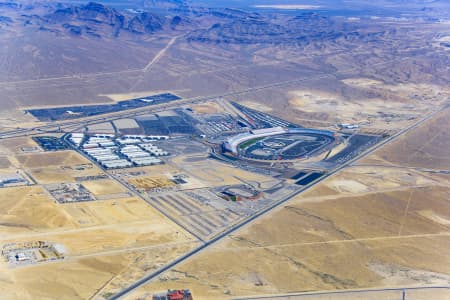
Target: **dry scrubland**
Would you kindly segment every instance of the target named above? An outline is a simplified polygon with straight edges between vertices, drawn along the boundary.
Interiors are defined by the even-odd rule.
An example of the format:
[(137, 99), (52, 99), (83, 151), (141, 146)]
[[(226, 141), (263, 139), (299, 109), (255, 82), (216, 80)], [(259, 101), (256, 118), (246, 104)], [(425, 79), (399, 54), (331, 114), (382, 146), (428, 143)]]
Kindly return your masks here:
[(0, 216), (1, 243), (43, 240), (63, 244), (67, 251), (67, 259), (57, 262), (11, 269), (1, 262), (0, 291), (3, 297), (22, 299), (52, 298), (57, 295), (62, 299), (85, 299), (95, 294), (97, 290), (112, 284), (111, 288), (129, 283), (151, 270), (180, 255), (195, 245), (195, 241), (179, 227), (169, 221), (140, 199), (136, 198), (126, 198), (85, 203), (57, 204), (39, 187), (22, 188), (18, 189), (1, 189), (0, 201), (2, 214)]
[[(349, 122), (367, 125), (379, 129), (391, 130), (404, 128), (413, 120), (418, 118), (430, 109), (430, 105), (438, 105), (450, 96), (450, 89), (435, 85), (419, 84), (405, 84), (391, 85), (378, 81), (367, 78), (350, 78), (341, 81), (344, 85), (343, 89), (353, 89), (358, 90), (355, 95), (336, 92), (335, 93), (316, 90), (294, 90), (290, 92), (290, 96), (289, 105), (300, 113), (311, 114), (322, 114), (317, 118), (322, 121), (327, 121), (333, 123), (342, 123)], [(366, 93), (372, 96), (361, 97), (361, 93)]]
[[(450, 189), (448, 185), (449, 175), (434, 174), (410, 166), (413, 160), (408, 157), (417, 157), (417, 166), (426, 167), (437, 166), (444, 167), (438, 156), (435, 164), (420, 165), (420, 160), (414, 153), (420, 152), (421, 157), (432, 157), (437, 151), (441, 157), (450, 157), (449, 147), (442, 147), (442, 142), (450, 140), (449, 132), (442, 123), (449, 119), (447, 110), (400, 138), (372, 154), (359, 165), (353, 166), (328, 179), (247, 227), (160, 277), (129, 296), (129, 300), (149, 292), (174, 287), (190, 287), (198, 299), (224, 299), (232, 296), (318, 290), (327, 290), (390, 286), (450, 284), (450, 253), (442, 249), (450, 249)], [(366, 166), (371, 161), (377, 161), (378, 166)], [(383, 156), (384, 166), (376, 159)], [(391, 163), (398, 164), (395, 169)]]
[(84, 203), (57, 205), (46, 196), (41, 198), (26, 197), (17, 203), (17, 198), (9, 203), (2, 197), (2, 211), (9, 212), (0, 216), (2, 225), (0, 228), (2, 244), (13, 242), (44, 240), (62, 244), (67, 249), (67, 256), (65, 260), (57, 262), (11, 269), (1, 262), (0, 290), (3, 297), (23, 299), (52, 298), (57, 295), (62, 299), (86, 299), (95, 294), (99, 289), (108, 287), (113, 289), (132, 282), (147, 272), (177, 257), (195, 245), (195, 241), (180, 228), (167, 220), (140, 199), (131, 198)]
[(173, 259), (195, 246), (195, 240), (181, 228), (167, 219), (141, 199), (130, 195), (128, 191), (117, 182), (109, 179), (83, 181), (82, 185), (102, 201), (58, 204), (45, 189), (44, 184), (74, 182), (79, 177), (103, 174), (101, 170), (74, 151), (24, 153), (21, 148), (37, 146), (30, 138), (20, 138), (0, 141), (0, 150), (5, 161), (0, 172), (9, 173), (21, 170), (31, 176), (35, 182), (30, 186), (0, 188), (0, 245), (15, 242), (46, 241), (63, 245), (66, 250), (66, 258), (60, 261), (16, 268), (9, 268), (2, 258), (0, 264), (0, 298), (5, 299), (86, 299), (97, 294), (101, 295), (131, 282), (144, 274)]
[[(260, 34), (254, 35), (256, 43), (218, 42), (207, 43), (197, 40), (188, 40), (189, 34), (179, 38), (168, 48), (169, 34), (145, 35), (141, 38), (73, 38), (43, 30), (22, 30), (20, 21), (0, 33), (5, 45), (0, 50), (5, 58), (0, 64), (0, 91), (3, 107), (0, 113), (0, 131), (36, 126), (36, 120), (22, 111), (27, 108), (65, 105), (108, 103), (170, 90), (183, 97), (211, 96), (296, 79), (292, 84), (247, 92), (227, 98), (306, 126), (330, 128), (336, 123), (358, 123), (379, 130), (400, 130), (449, 97), (448, 80), (448, 50), (441, 45), (449, 25), (400, 20), (362, 22), (358, 37), (348, 36), (314, 40), (312, 36), (307, 43), (271, 43), (259, 43)], [(450, 232), (449, 175), (429, 173), (422, 168), (449, 168), (448, 111), (372, 155), (362, 162), (327, 180), (268, 215), (138, 290), (128, 298), (170, 288), (191, 288), (196, 299), (222, 299), (237, 295), (414, 284), (448, 284), (450, 280), (450, 254), (441, 250), (450, 248)], [(60, 243), (67, 248), (67, 257), (64, 261), (12, 269), (0, 262), (0, 299), (102, 299), (196, 246), (194, 239), (139, 198), (130, 197), (85, 203), (57, 204), (41, 185), (62, 182), (74, 182), (76, 177), (102, 174), (95, 166), (76, 171), (76, 166), (89, 162), (74, 152), (25, 154), (21, 148), (37, 146), (29, 137), (0, 141), (0, 173), (21, 168), (36, 180), (36, 186), (0, 189), (0, 242), (43, 240)], [(185, 173), (200, 180), (191, 182), (191, 187), (218, 186), (241, 183), (241, 179), (273, 185), (273, 178), (243, 171), (212, 160), (198, 160), (195, 156), (179, 155), (166, 165), (113, 172), (122, 179), (130, 179), (126, 173), (139, 170), (151, 177)], [(85, 187), (98, 196), (122, 191), (121, 186), (107, 180), (99, 182), (84, 182)], [(213, 103), (193, 106), (197, 112), (211, 113), (222, 112), (221, 108)], [(105, 123), (88, 128), (105, 131), (114, 130), (110, 124)], [(232, 28), (233, 33), (238, 41), (241, 28)], [(162, 54), (151, 64), (157, 53)]]
[[(419, 115), (430, 105), (434, 105), (449, 94), (448, 88), (444, 90), (446, 72), (444, 56), (448, 54), (445, 49), (434, 47), (426, 41), (439, 41), (436, 32), (443, 33), (449, 29), (443, 24), (422, 24), (412, 28), (410, 21), (388, 24), (381, 22), (375, 24), (377, 30), (385, 31), (386, 35), (369, 42), (361, 41), (348, 42), (340, 39), (335, 40), (315, 41), (308, 45), (284, 44), (280, 45), (266, 44), (243, 45), (232, 43), (207, 44), (180, 38), (147, 70), (142, 70), (167, 44), (169, 38), (154, 36), (141, 43), (106, 38), (99, 50), (97, 40), (83, 39), (78, 41), (85, 46), (73, 47), (71, 39), (67, 39), (55, 48), (61, 51), (74, 48), (79, 50), (64, 52), (73, 61), (56, 57), (57, 63), (50, 60), (53, 68), (49, 68), (45, 50), (59, 41), (50, 33), (41, 33), (37, 40), (27, 37), (20, 45), (20, 51), (13, 52), (14, 47), (8, 48), (5, 71), (13, 77), (0, 82), (0, 91), (4, 97), (5, 109), (0, 112), (0, 125), (5, 125), (0, 130), (10, 130), (18, 125), (26, 127), (33, 126), (36, 120), (28, 114), (23, 114), (23, 110), (32, 106), (41, 107), (59, 105), (110, 103), (120, 100), (152, 94), (162, 91), (171, 91), (183, 97), (210, 96), (295, 79), (300, 81), (286, 86), (269, 88), (229, 97), (244, 102), (306, 126), (327, 126), (336, 122), (369, 122), (382, 128), (403, 126), (408, 119)], [(42, 56), (33, 57), (23, 56), (29, 61), (24, 70), (10, 70), (12, 62), (16, 62), (23, 49), (31, 49)], [(378, 115), (378, 111), (397, 111), (395, 117)], [(41, 69), (56, 75), (42, 78)], [(397, 28), (396, 32), (387, 33), (392, 26)], [(117, 60), (125, 54), (129, 59)], [(203, 108), (207, 111), (214, 111), (213, 107)], [(104, 46), (114, 50), (114, 55)], [(362, 107), (368, 110), (361, 114)], [(6, 41), (16, 36), (10, 35)]]
[[(89, 161), (74, 151), (67, 150), (59, 152), (51, 153), (51, 152), (31, 154), (17, 155), (16, 158), (18, 161), (20, 166), (28, 170), (35, 180), (40, 184), (48, 184), (62, 182), (72, 182), (76, 181), (76, 177), (87, 176), (94, 176), (103, 174), (103, 172)], [(77, 170), (76, 167), (85, 164), (91, 166), (82, 170)]]
[(374, 155), (362, 161), (361, 163), (388, 165), (397, 165), (427, 169), (450, 170), (450, 154), (449, 156), (450, 142), (449, 132), (450, 124), (450, 110), (447, 109), (441, 113), (432, 121), (424, 124), (415, 130), (403, 136), (394, 144), (388, 145)]
[(157, 268), (192, 248), (195, 244), (183, 244), (162, 246), (152, 249), (137, 250), (114, 254), (107, 254), (89, 257), (78, 258), (56, 263), (45, 264), (37, 266), (13, 269), (2, 269), (0, 273), (0, 292), (3, 299), (90, 299), (103, 299), (120, 289), (121, 285), (133, 282), (145, 274)]

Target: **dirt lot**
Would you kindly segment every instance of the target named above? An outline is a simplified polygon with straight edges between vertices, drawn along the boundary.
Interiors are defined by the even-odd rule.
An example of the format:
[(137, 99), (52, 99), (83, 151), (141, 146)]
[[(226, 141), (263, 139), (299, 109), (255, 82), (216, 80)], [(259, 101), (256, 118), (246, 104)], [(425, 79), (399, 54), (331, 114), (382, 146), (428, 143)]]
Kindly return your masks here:
[(125, 193), (127, 192), (125, 188), (117, 182), (113, 180), (107, 179), (103, 180), (85, 181), (81, 184), (93, 194), (96, 196), (109, 195), (121, 193)]
[(73, 165), (90, 163), (90, 162), (77, 153), (68, 149), (67, 151), (51, 152), (40, 153), (20, 155), (17, 156), (17, 160), (26, 168), (40, 168), (44, 167), (59, 166), (57, 167), (68, 165), (68, 166)]
[(71, 216), (64, 212), (45, 191), (42, 187), (36, 186), (24, 187), (4, 188), (0, 189), (0, 239), (4, 240), (13, 236), (39, 232), (44, 232), (55, 229), (73, 228), (77, 226)]
[(0, 150), (2, 153), (10, 155), (19, 154), (23, 153), (22, 148), (25, 147), (35, 147), (39, 148), (38, 144), (33, 141), (30, 137), (19, 137), (21, 138), (17, 138), (2, 140), (0, 142)]
[(88, 299), (92, 297), (96, 299), (103, 299), (111, 295), (111, 291), (115, 291), (123, 285), (134, 281), (147, 272), (157, 268), (166, 262), (175, 258), (191, 248), (195, 244), (182, 244), (178, 245), (163, 245), (159, 247), (98, 256), (84, 257), (30, 267), (1, 270), (0, 275), (0, 293), (4, 299), (54, 299), (54, 295), (59, 295), (57, 299)]
[[(270, 185), (270, 182), (277, 182), (271, 177), (270, 177), (239, 169), (213, 159), (209, 159), (205, 156), (199, 155), (194, 156), (188, 155), (181, 155), (172, 159), (172, 162), (188, 174), (198, 179), (207, 186), (219, 186), (236, 184), (240, 184), (244, 181), (264, 183)], [(196, 157), (194, 161), (191, 160), (192, 157)]]
[(101, 225), (118, 224), (130, 222), (136, 222), (144, 220), (155, 213), (145, 202), (140, 199), (132, 197), (133, 198), (124, 198), (105, 201), (84, 202), (72, 203), (68, 203), (63, 206), (64, 210), (76, 221), (79, 226), (83, 227), (87, 227)]
[(221, 113), (224, 111), (223, 110), (217, 103), (213, 102), (206, 102), (208, 103), (196, 104), (191, 106), (191, 107), (196, 113), (211, 114), (217, 113)]
[(138, 189), (146, 190), (150, 190), (156, 188), (161, 188), (173, 186), (176, 184), (168, 179), (169, 178), (163, 177), (140, 177), (138, 178), (134, 178), (129, 180), (128, 182), (132, 185)]
[(415, 130), (402, 137), (395, 143), (384, 147), (378, 151), (372, 156), (362, 161), (361, 163), (388, 165), (399, 165), (411, 167), (435, 169), (438, 170), (450, 170), (450, 156), (448, 150), (450, 147), (450, 133), (448, 129), (450, 128), (450, 110), (447, 109), (428, 122), (423, 124)]
[(440, 105), (450, 94), (450, 89), (434, 85), (420, 84), (416, 85), (408, 84), (389, 85), (369, 78), (349, 78), (342, 81), (344, 85), (340, 91), (325, 91), (308, 89), (300, 90), (290, 90), (289, 95), (289, 103), (294, 110), (314, 116), (320, 120), (335, 123), (355, 123), (365, 127), (389, 130), (404, 128), (423, 113), (429, 110), (431, 106)]
[(101, 170), (76, 152), (68, 150), (69, 151), (50, 152), (23, 154), (15, 156), (16, 161), (16, 165), (28, 171), (39, 184), (48, 184), (62, 182), (75, 182), (77, 177), (90, 176), (95, 176), (103, 174)]
[[(195, 246), (195, 240), (181, 228), (168, 220), (139, 198), (116, 199), (83, 203), (72, 203), (65, 205), (58, 205), (52, 202), (46, 194), (33, 198), (23, 195), (23, 200), (17, 201), (17, 196), (22, 195), (14, 189), (15, 198), (5, 192), (9, 189), (0, 189), (0, 193), (4, 193), (0, 200), (2, 204), (1, 211), (8, 211), (7, 215), (0, 215), (1, 245), (12, 242), (43, 240), (59, 243), (66, 248), (66, 259), (56, 262), (10, 269), (2, 262), (0, 266), (0, 291), (3, 297), (21, 299), (52, 298), (56, 295), (61, 299), (86, 299), (98, 293), (108, 293), (109, 289), (116, 289), (137, 279), (150, 270), (154, 269)], [(38, 187), (33, 187), (27, 194), (43, 190)], [(20, 191), (28, 191), (24, 187)], [(8, 203), (5, 199), (11, 199)]]

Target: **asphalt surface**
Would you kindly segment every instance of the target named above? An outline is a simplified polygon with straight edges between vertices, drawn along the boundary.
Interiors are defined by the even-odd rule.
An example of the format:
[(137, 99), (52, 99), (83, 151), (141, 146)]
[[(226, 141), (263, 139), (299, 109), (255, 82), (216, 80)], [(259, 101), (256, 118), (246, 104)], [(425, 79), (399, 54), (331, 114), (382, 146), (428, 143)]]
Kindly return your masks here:
[(255, 300), (272, 299), (270, 300), (287, 298), (290, 299), (302, 299), (302, 296), (309, 300), (308, 296), (318, 296), (345, 295), (360, 294), (359, 296), (363, 297), (362, 293), (363, 294), (367, 293), (388, 292), (399, 292), (400, 294), (404, 294), (404, 298), (397, 298), (399, 299), (409, 300), (407, 292), (410, 291), (436, 290), (438, 289), (449, 290), (450, 292), (450, 286), (427, 286), (425, 287), (416, 287), (394, 288), (365, 289), (355, 290), (349, 290), (317, 292), (307, 292), (293, 293), (277, 295), (267, 295), (246, 297), (242, 297), (232, 298), (234, 300)]
[[(73, 130), (74, 127), (83, 128), (88, 125), (104, 122), (151, 113), (161, 112), (162, 111), (175, 108), (181, 105), (200, 103), (226, 97), (231, 97), (270, 88), (284, 86), (295, 83), (303, 82), (312, 80), (323, 79), (336, 76), (337, 74), (349, 72), (354, 70), (358, 70), (358, 68), (348, 68), (334, 74), (323, 74), (315, 76), (297, 78), (290, 80), (277, 82), (269, 84), (221, 94), (188, 98), (177, 101), (173, 101), (169, 103), (165, 104), (150, 106), (142, 108), (128, 110), (99, 116), (80, 119), (54, 122), (47, 124), (30, 128), (20, 128), (0, 133), (0, 139), (1, 139), (40, 134), (48, 132), (64, 131), (65, 128)], [(373, 64), (372, 67), (385, 65), (394, 62), (399, 62), (410, 58), (406, 57), (405, 58)]]

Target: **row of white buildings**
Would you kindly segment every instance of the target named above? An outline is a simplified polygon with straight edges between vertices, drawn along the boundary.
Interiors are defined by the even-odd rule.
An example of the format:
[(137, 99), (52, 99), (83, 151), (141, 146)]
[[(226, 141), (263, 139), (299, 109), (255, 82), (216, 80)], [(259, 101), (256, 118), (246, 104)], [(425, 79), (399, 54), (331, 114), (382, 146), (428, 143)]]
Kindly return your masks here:
[(169, 153), (150, 143), (149, 141), (166, 139), (169, 137), (163, 136), (125, 136), (117, 139), (112, 135), (99, 134), (92, 136), (87, 136), (82, 133), (72, 133), (69, 137), (70, 141), (77, 146), (90, 157), (104, 167), (109, 169), (118, 168), (123, 168), (137, 166), (144, 166), (164, 163), (157, 157), (169, 155)]

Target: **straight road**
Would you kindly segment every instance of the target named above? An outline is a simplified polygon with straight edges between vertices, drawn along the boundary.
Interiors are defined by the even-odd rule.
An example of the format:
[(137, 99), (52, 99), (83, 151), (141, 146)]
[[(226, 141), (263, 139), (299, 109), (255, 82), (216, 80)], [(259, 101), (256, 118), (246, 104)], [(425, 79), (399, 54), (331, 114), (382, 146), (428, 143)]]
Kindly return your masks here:
[[(364, 294), (382, 292), (398, 292), (400, 297), (403, 293), (410, 291), (441, 290), (446, 292), (450, 294), (450, 286), (427, 286), (425, 287), (416, 287), (394, 288), (377, 288), (369, 289), (347, 290), (332, 291), (314, 292), (304, 292), (284, 294), (274, 295), (263, 295), (257, 296), (243, 297), (231, 298), (234, 300), (261, 300), (268, 299), (272, 300), (279, 299), (288, 299), (292, 300), (297, 299), (297, 300), (304, 299), (313, 299), (309, 297), (320, 297), (320, 299), (331, 299), (329, 298), (323, 298), (320, 296), (339, 296), (339, 295), (351, 297), (350, 299), (364, 299), (361, 298)], [(402, 298), (407, 300), (410, 298)], [(345, 299), (344, 297), (339, 299)], [(402, 299), (399, 297), (398, 300)], [(356, 298), (352, 298), (355, 296)]]
[(400, 131), (396, 134), (384, 140), (363, 152), (358, 156), (339, 166), (329, 173), (312, 182), (301, 189), (293, 192), (281, 200), (269, 206), (225, 231), (219, 235), (180, 257), (156, 271), (147, 275), (111, 297), (109, 299), (113, 300), (120, 299), (134, 290), (140, 287), (183, 262), (189, 259), (205, 250), (231, 234), (252, 224), (257, 219), (269, 213), (273, 210), (296, 196), (306, 190), (339, 172), (349, 165), (353, 164), (354, 162), (371, 154), (386, 144), (395, 140), (402, 135), (419, 126), (424, 122), (430, 119), (438, 113), (448, 108), (444, 106), (433, 111), (412, 125)]
[(171, 38), (167, 45), (155, 55), (155, 57), (150, 61), (148, 63), (143, 69), (142, 71), (145, 72), (147, 72), (152, 66), (154, 64), (159, 60), (174, 43), (180, 36), (176, 36), (172, 38)]
[[(132, 117), (145, 114), (158, 112), (175, 108), (181, 105), (195, 104), (227, 97), (237, 96), (266, 89), (271, 88), (280, 87), (296, 83), (304, 82), (312, 80), (318, 80), (338, 76), (336, 75), (357, 70), (359, 68), (348, 68), (340, 71), (334, 74), (325, 73), (315, 76), (297, 78), (290, 80), (282, 81), (268, 84), (225, 93), (207, 96), (203, 96), (188, 98), (152, 106), (150, 106), (103, 115), (74, 120), (58, 121), (43, 125), (30, 128), (21, 128), (0, 133), (0, 139), (40, 134), (47, 131), (59, 131), (59, 129), (70, 128), (74, 126), (80, 126), (80, 128), (97, 123), (116, 120), (121, 118)], [(372, 67), (380, 66), (395, 62), (399, 63), (411, 58), (405, 58), (373, 64)]]

